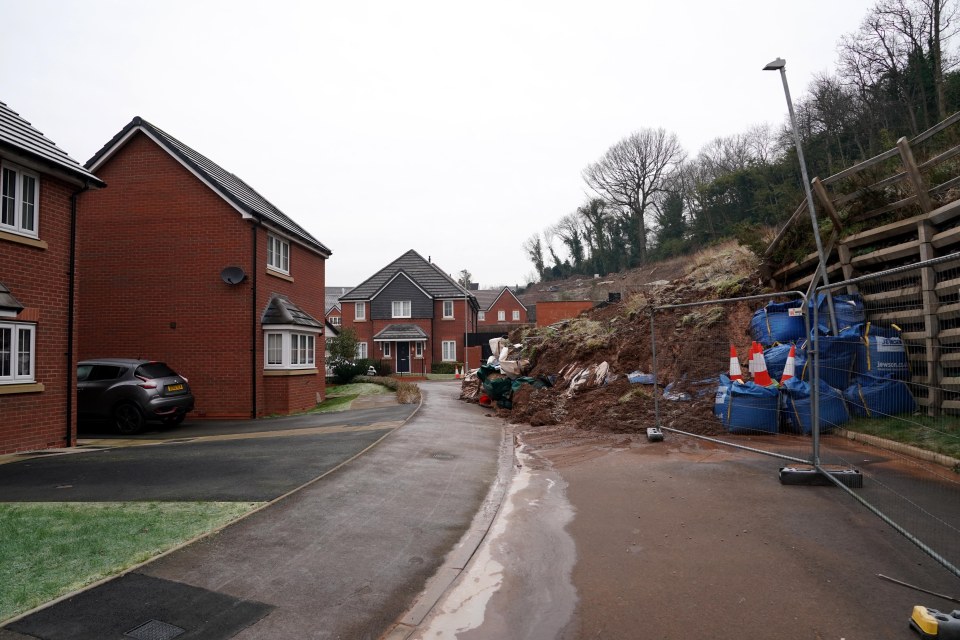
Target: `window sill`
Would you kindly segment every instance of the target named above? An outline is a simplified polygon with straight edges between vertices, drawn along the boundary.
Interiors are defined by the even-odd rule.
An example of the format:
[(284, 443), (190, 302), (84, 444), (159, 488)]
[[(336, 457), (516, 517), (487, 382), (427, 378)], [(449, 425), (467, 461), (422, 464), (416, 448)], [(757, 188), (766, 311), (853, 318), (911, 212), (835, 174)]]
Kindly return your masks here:
[(0, 231), (0, 240), (3, 240), (36, 248), (45, 250), (48, 249), (48, 244), (44, 241), (26, 236), (4, 231)]
[(266, 274), (290, 282), (294, 282), (294, 278), (291, 276), (282, 272), (269, 267), (266, 267)]
[(309, 369), (265, 369), (262, 374), (266, 377), (279, 377), (296, 376), (315, 375), (319, 373), (319, 370), (315, 368)]
[(34, 393), (43, 392), (45, 388), (43, 383), (18, 383), (16, 384), (6, 384), (0, 385), (0, 395), (13, 394)]

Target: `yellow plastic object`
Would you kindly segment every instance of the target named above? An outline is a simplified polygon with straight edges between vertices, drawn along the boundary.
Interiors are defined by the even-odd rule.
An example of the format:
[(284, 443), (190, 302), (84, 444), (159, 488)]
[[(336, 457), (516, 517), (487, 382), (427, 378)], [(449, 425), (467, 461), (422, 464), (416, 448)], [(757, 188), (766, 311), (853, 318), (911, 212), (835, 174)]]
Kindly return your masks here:
[(936, 638), (938, 633), (938, 622), (936, 618), (926, 607), (917, 604), (913, 609), (911, 618), (914, 628), (925, 638)]

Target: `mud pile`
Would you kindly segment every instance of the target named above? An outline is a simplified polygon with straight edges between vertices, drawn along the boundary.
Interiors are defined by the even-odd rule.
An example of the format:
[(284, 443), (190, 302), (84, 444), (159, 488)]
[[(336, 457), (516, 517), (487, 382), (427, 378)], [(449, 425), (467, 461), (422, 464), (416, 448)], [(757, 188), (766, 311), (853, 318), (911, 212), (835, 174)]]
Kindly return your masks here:
[[(703, 252), (689, 260), (684, 275), (672, 281), (658, 280), (636, 286), (636, 290), (626, 293), (620, 302), (604, 305), (549, 327), (519, 329), (510, 335), (511, 342), (523, 345), (521, 354), (531, 362), (524, 376), (555, 381), (548, 389), (526, 385), (513, 392), (511, 409), (498, 409), (498, 414), (511, 422), (535, 426), (564, 424), (588, 431), (622, 433), (640, 432), (655, 424), (653, 385), (630, 383), (628, 373), (652, 371), (651, 326), (650, 307), (739, 297), (761, 292), (756, 258), (742, 247), (727, 244), (724, 248)], [(707, 435), (722, 433), (721, 422), (712, 418), (714, 395), (687, 382), (704, 378), (704, 355), (692, 345), (708, 343), (722, 345), (733, 343), (745, 352), (750, 343), (749, 320), (757, 303), (735, 303), (658, 311), (655, 324), (660, 394), (666, 384), (673, 382), (672, 392), (689, 394), (690, 401), (674, 402), (660, 400), (661, 424), (666, 427), (685, 417), (682, 428)], [(607, 362), (609, 369), (605, 384), (587, 384), (571, 389), (571, 382), (578, 371)]]

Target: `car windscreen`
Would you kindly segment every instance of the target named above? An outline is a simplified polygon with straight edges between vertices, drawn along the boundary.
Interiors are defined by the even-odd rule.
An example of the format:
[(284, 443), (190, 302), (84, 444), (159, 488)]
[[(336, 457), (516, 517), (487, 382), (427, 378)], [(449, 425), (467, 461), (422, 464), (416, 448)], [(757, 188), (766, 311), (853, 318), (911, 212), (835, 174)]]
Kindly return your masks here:
[(150, 362), (139, 366), (135, 373), (137, 376), (148, 379), (153, 379), (178, 376), (169, 366), (162, 362)]

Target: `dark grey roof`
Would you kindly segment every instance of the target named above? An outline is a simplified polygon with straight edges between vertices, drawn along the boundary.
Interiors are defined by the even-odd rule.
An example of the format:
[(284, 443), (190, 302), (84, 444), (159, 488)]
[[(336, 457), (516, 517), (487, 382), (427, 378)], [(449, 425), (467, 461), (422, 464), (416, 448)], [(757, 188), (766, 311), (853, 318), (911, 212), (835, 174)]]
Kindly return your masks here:
[(434, 299), (449, 298), (463, 298), (466, 293), (475, 307), (476, 299), (436, 265), (426, 260), (414, 250), (410, 250), (340, 298), (340, 302), (368, 300), (373, 297), (399, 273), (403, 273)]
[[(489, 310), (493, 305), (505, 292), (509, 295), (511, 295), (516, 298), (516, 296), (509, 287), (504, 287), (500, 289), (493, 289), (477, 290), (474, 294), (479, 305), (479, 309), (483, 311)], [(517, 301), (522, 305), (524, 304), (517, 297)]]
[(253, 215), (258, 216), (279, 229), (287, 232), (325, 256), (329, 256), (332, 251), (273, 205), (241, 179), (157, 127), (139, 117), (136, 117), (84, 164), (88, 168), (93, 168), (110, 156), (125, 139), (132, 130), (139, 128), (151, 134), (166, 150), (203, 177), (223, 197), (240, 209)]
[(97, 187), (104, 187), (105, 183), (81, 165), (29, 123), (4, 103), (0, 101), (0, 146), (28, 155), (46, 165), (64, 172), (75, 178)]
[(325, 313), (329, 314), (334, 307), (339, 307), (339, 297), (352, 289), (352, 287), (337, 287), (327, 286), (325, 289)]
[(2, 283), (0, 283), (0, 310), (11, 311), (18, 313), (25, 307), (15, 298), (7, 287)]
[(428, 336), (422, 328), (414, 324), (390, 324), (373, 336), (375, 341), (411, 341), (426, 340)]
[(293, 325), (323, 328), (323, 324), (289, 300), (286, 296), (275, 294), (262, 315), (261, 321), (263, 325)]

